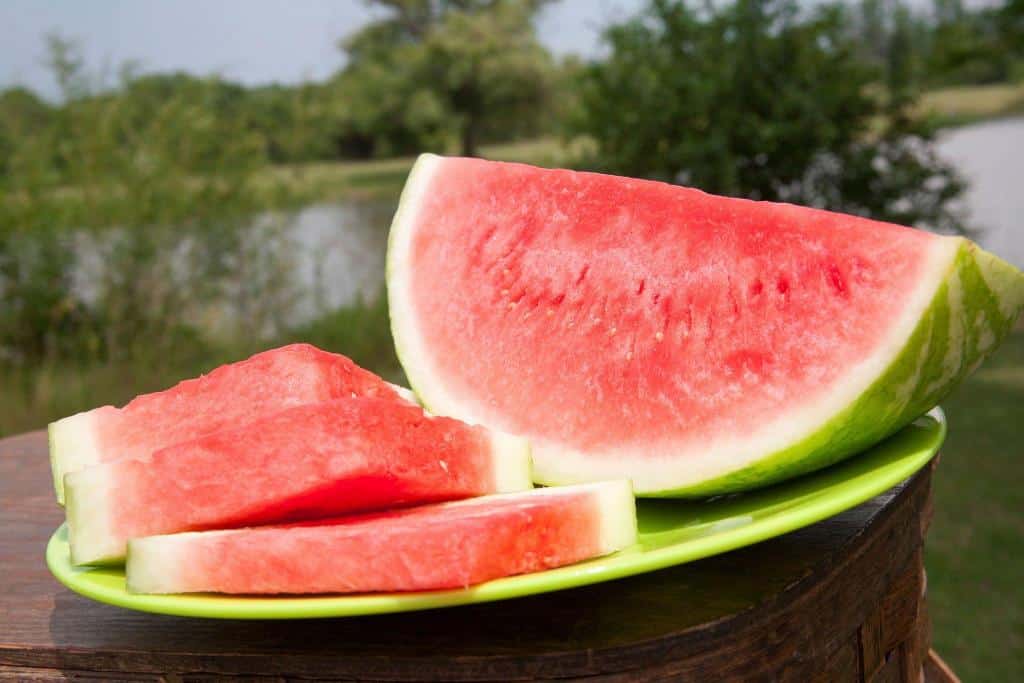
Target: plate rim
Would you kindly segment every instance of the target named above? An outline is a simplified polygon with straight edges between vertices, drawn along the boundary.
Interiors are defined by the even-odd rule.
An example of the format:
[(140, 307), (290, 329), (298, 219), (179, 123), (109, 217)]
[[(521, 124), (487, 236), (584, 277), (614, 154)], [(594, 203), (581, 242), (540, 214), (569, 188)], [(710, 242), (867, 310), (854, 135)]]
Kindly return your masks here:
[[(814, 524), (863, 503), (911, 477), (935, 457), (947, 437), (948, 425), (942, 409), (937, 406), (927, 413), (939, 427), (927, 446), (880, 467), (828, 485), (836, 489), (833, 495), (813, 500), (795, 510), (778, 512), (714, 534), (641, 552), (624, 551), (581, 563), (535, 573), (498, 579), (462, 589), (400, 593), (377, 593), (349, 595), (279, 596), (238, 596), (209, 594), (141, 595), (75, 578), (96, 571), (124, 571), (117, 567), (72, 567), (68, 558), (65, 521), (50, 536), (46, 549), (46, 565), (55, 578), (69, 590), (99, 602), (136, 611), (176, 616), (222, 619), (260, 619), (281, 620), (362, 616), (424, 610), (499, 601), (579, 587), (645, 573), (710, 557), (775, 537)], [(801, 482), (811, 482), (841, 470), (841, 463), (772, 487), (799, 486)], [(892, 437), (867, 450), (885, 449)]]

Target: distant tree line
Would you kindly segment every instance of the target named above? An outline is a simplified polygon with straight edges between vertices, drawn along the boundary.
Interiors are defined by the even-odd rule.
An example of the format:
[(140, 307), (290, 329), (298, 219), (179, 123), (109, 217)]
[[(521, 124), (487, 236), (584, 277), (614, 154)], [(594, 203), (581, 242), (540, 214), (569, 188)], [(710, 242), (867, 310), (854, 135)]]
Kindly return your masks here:
[(906, 49), (908, 74), (922, 87), (936, 87), (1003, 82), (1010, 80), (1024, 80), (1024, 0), (1004, 0), (1002, 4), (989, 4), (971, 9), (966, 7), (962, 0), (934, 0), (932, 7), (913, 9), (901, 0), (862, 0), (847, 13), (848, 26), (859, 45), (861, 54), (876, 64), (884, 63), (892, 40), (897, 36)]
[[(482, 142), (510, 140), (555, 131), (555, 100), (563, 78), (561, 65), (537, 39), (533, 21), (544, 0), (376, 0), (386, 14), (338, 42), (346, 57), (346, 66), (325, 81), (292, 86), (274, 85), (249, 88), (220, 77), (199, 77), (185, 73), (141, 74), (125, 68), (112, 83), (90, 85), (59, 83), (63, 101), (53, 105), (22, 86), (0, 92), (0, 172), (18, 139), (51, 133), (65, 109), (88, 106), (90, 101), (117, 99), (127, 102), (141, 120), (158, 110), (167, 99), (202, 91), (206, 114), (231, 126), (241, 135), (252, 136), (271, 163), (396, 156), (428, 149), (474, 153)], [(51, 63), (58, 43), (64, 58), (79, 60), (75, 44), (60, 39), (49, 44)], [(203, 170), (202, 160), (196, 158), (197, 170)]]
[[(62, 82), (63, 101), (54, 105), (21, 86), (0, 92), (0, 174), (4, 172), (17, 141), (25, 136), (60, 135), (61, 110), (86, 106), (94, 99), (122, 99), (140, 121), (154, 114), (167, 99), (203, 92), (205, 113), (257, 145), (268, 162), (279, 163), (405, 155), (426, 149), (474, 154), (481, 143), (558, 133), (574, 114), (581, 67), (577, 59), (558, 60), (536, 39), (535, 16), (552, 0), (373, 0), (381, 17), (338, 42), (347, 59), (344, 67), (325, 81), (292, 86), (274, 85), (249, 88), (219, 77), (200, 78), (186, 73), (142, 74), (126, 68), (115, 82), (92, 88)], [(912, 11), (899, 0), (859, 0), (859, 4), (822, 5), (809, 23), (831, 22), (826, 39), (854, 50), (858, 65), (874, 72), (856, 75), (852, 83), (883, 82), (897, 42), (904, 81), (915, 88), (1024, 78), (1024, 0), (1007, 0), (1004, 5), (967, 10), (960, 0), (937, 0), (931, 9)], [(613, 46), (645, 38), (639, 28), (612, 27), (606, 36)], [(650, 3), (656, 13), (671, 5), (696, 17), (721, 5), (654, 2)], [(725, 59), (734, 59), (728, 33), (718, 37)], [(773, 9), (758, 10), (756, 3), (745, 3), (743, 12), (776, 16)], [(720, 30), (714, 20), (685, 31)], [(715, 140), (693, 140), (714, 155)], [(77, 59), (73, 44), (64, 45), (64, 59)], [(742, 115), (742, 109), (731, 109), (723, 116)], [(204, 160), (195, 157), (196, 170), (204, 169)], [(627, 146), (629, 136), (622, 132), (619, 142)], [(695, 40), (715, 42), (709, 33)], [(764, 25), (765, 37), (777, 27)], [(705, 77), (722, 76), (711, 69)], [(714, 65), (698, 65), (698, 73)]]

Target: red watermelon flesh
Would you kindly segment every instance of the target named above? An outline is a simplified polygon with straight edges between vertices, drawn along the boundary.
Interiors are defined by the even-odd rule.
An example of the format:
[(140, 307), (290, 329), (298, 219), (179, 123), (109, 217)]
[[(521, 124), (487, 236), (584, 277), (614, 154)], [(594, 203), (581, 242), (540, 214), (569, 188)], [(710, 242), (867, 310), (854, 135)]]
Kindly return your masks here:
[(351, 398), (291, 408), (236, 429), (224, 430), (162, 449), (143, 459), (128, 459), (91, 467), (67, 475), (67, 514), (72, 560), (75, 564), (115, 561), (124, 557), (126, 541), (131, 537), (329, 517), (355, 512), (469, 497), (530, 487), (529, 448), (522, 439), (467, 425), (454, 419), (428, 416), (419, 407), (382, 399)]
[(927, 410), (990, 352), (1010, 328), (1024, 299), (1024, 279), (1017, 270), (964, 240), (855, 217), (791, 205), (726, 198), (664, 183), (506, 163), (423, 155), (410, 175), (389, 239), (388, 290), (396, 348), (414, 390), (430, 410), (529, 437), (534, 448), (535, 472), (544, 484), (629, 477), (641, 494), (706, 495), (752, 488), (826, 465), (882, 438)]
[(376, 397), (397, 400), (412, 400), (405, 390), (390, 384), (341, 355), (326, 352), (307, 344), (294, 344), (257, 354), (246, 360), (222, 366), (199, 378), (184, 381), (168, 390), (138, 396), (121, 409), (105, 406), (62, 419), (50, 425), (51, 461), (58, 498), (63, 503), (63, 475), (90, 465), (145, 456), (162, 447), (245, 422), (293, 406), (352, 396)]
[(628, 481), (614, 481), (579, 486), (550, 488), (299, 525), (188, 533), (132, 539), (129, 544), (126, 573), (129, 591), (140, 593), (222, 592), (243, 594), (388, 592), (460, 588), (501, 577), (559, 567), (620, 550), (636, 542), (635, 506)]

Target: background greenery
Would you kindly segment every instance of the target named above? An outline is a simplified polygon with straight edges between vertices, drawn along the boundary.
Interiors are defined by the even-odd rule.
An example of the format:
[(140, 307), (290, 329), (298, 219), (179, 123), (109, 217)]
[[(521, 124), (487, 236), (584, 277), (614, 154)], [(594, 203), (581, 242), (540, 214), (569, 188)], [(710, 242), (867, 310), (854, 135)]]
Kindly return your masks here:
[[(737, 0), (721, 3), (650, 0), (641, 14), (606, 29), (604, 56), (590, 61), (554, 57), (537, 41), (533, 20), (547, 0), (376, 0), (380, 18), (337, 43), (347, 56), (345, 67), (323, 82), (248, 88), (216, 76), (141, 73), (130, 64), (102, 73), (82, 61), (78, 44), (59, 35), (46, 38), (46, 55), (62, 94), (51, 102), (22, 87), (0, 91), (0, 436), (40, 427), (59, 417), (104, 403), (116, 404), (264, 348), (299, 339), (341, 352), (399, 382), (382, 296), (359, 300), (296, 322), (289, 312), (312, 295), (296, 277), (291, 223), (298, 209), (314, 201), (395, 201), (416, 152), (439, 151), (610, 171), (691, 184), (723, 194), (800, 202), (948, 232), (972, 232), (957, 207), (964, 180), (934, 152), (938, 127), (1024, 112), (1024, 0), (967, 9), (957, 0), (911, 7), (897, 0), (865, 0), (799, 4), (791, 0)], [(966, 680), (1012, 681), (1024, 658), (1024, 596), (1019, 585), (1024, 514), (1014, 483), (1024, 471), (1017, 444), (1024, 413), (1024, 333), (1017, 332), (998, 355), (946, 403), (952, 431), (936, 483), (936, 519), (927, 551), (936, 645)], [(80, 280), (89, 256), (103, 265), (87, 283)]]

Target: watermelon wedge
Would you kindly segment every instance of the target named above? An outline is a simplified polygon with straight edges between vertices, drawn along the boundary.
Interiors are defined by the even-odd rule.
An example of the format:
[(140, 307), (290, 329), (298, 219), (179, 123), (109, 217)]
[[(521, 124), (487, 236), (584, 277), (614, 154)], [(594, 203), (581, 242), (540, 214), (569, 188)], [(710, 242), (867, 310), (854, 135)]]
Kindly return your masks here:
[(128, 590), (138, 593), (214, 592), (255, 594), (278, 593), (336, 593), (427, 590), (461, 588), (500, 577), (558, 567), (621, 550), (636, 542), (635, 506), (629, 482), (623, 480), (499, 495), (351, 518), (297, 525), (174, 534), (130, 540), (126, 570)]
[(413, 399), (407, 390), (392, 385), (340, 355), (326, 352), (307, 344), (294, 344), (254, 355), (247, 360), (223, 366), (200, 378), (184, 381), (165, 391), (140, 395), (121, 409), (105, 406), (56, 421), (49, 426), (50, 457), (58, 501), (63, 504), (63, 475), (94, 464), (145, 456), (162, 447), (245, 422), (292, 406), (351, 396), (381, 397), (409, 401)]
[(720, 197), (664, 183), (506, 163), (423, 155), (410, 174), (391, 229), (387, 260), (388, 292), (396, 349), (415, 392), (429, 410), (530, 438), (537, 481), (554, 484), (629, 477), (641, 495), (698, 497), (756, 488), (837, 462), (894, 432), (937, 403), (1002, 341), (1024, 304), (1024, 277), (1018, 270), (966, 240), (809, 208)]
[(447, 418), (427, 416), (420, 407), (384, 399), (348, 398), (317, 404), (293, 407), (239, 428), (221, 431), (162, 449), (143, 459), (126, 459), (87, 468), (66, 475), (67, 515), (72, 562), (79, 564), (122, 560), (129, 537), (322, 518), (349, 513), (531, 488), (529, 449), (526, 441)]

